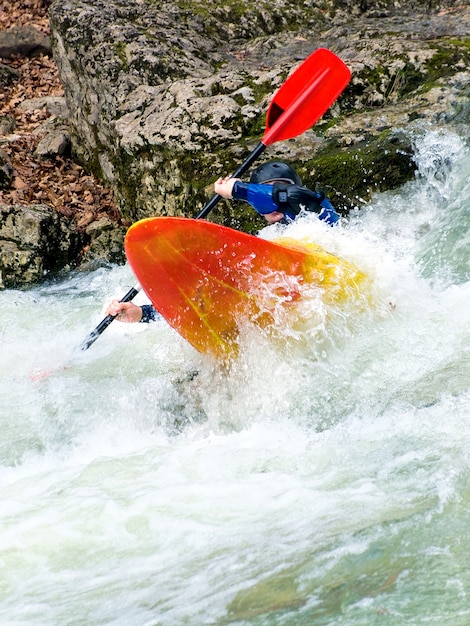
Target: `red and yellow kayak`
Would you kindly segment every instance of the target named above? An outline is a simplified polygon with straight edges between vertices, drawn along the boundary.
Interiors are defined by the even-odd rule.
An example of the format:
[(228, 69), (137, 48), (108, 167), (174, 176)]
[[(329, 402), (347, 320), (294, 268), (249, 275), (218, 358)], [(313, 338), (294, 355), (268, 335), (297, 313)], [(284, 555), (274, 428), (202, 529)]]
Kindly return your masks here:
[(154, 306), (173, 328), (200, 352), (224, 359), (237, 353), (239, 329), (247, 321), (263, 328), (274, 323), (274, 312), (277, 306), (295, 308), (305, 286), (316, 286), (322, 290), (323, 298), (330, 303), (342, 303), (357, 294), (367, 276), (352, 264), (314, 244), (285, 239), (270, 241), (206, 221), (180, 217), (154, 217), (137, 222), (128, 229), (125, 241), (126, 256), (137, 279)]

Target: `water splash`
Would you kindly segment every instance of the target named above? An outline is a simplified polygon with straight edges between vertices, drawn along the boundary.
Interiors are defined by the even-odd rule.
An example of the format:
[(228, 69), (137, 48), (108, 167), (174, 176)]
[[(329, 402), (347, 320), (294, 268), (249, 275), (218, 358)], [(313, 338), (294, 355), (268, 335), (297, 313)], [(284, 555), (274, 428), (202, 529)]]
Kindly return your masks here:
[[(126, 267), (76, 275), (27, 292), (0, 292), (0, 333), (2, 340), (0, 367), (0, 622), (12, 626), (81, 623), (98, 625), (159, 624), (224, 624), (302, 626), (315, 624), (436, 623), (466, 626), (470, 618), (468, 598), (469, 578), (465, 539), (468, 534), (469, 479), (470, 338), (467, 228), (469, 154), (457, 135), (436, 129), (416, 134), (418, 178), (397, 191), (379, 195), (335, 229), (311, 217), (291, 224), (288, 236), (310, 239), (351, 262), (371, 277), (375, 307), (315, 318), (315, 323), (287, 341), (271, 342), (268, 335), (247, 333), (239, 359), (226, 368), (200, 356), (161, 320), (151, 325), (112, 325), (87, 353), (76, 350), (102, 315), (106, 303), (135, 282)], [(47, 379), (31, 381), (30, 373), (43, 367), (54, 371)], [(269, 227), (261, 235), (276, 238), (280, 229)]]

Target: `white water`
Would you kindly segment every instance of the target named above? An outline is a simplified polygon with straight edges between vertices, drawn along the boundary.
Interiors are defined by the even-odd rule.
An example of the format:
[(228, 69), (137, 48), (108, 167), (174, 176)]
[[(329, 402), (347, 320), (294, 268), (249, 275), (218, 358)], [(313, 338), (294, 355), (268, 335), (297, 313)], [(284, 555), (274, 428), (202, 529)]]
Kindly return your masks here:
[[(308, 236), (356, 263), (374, 278), (375, 307), (361, 314), (339, 315), (322, 326), (314, 312), (315, 330), (274, 345), (261, 337), (250, 337), (240, 359), (227, 371), (200, 356), (162, 321), (149, 325), (112, 325), (87, 352), (77, 348), (103, 315), (103, 307), (112, 297), (123, 294), (135, 281), (126, 267), (76, 275), (30, 291), (0, 292), (0, 622), (2, 626), (102, 625), (125, 626), (226, 625), (268, 626), (410, 624), (466, 626), (470, 623), (469, 473), (470, 417), (470, 303), (468, 214), (470, 210), (470, 154), (462, 139), (448, 131), (433, 130), (416, 136), (421, 177), (394, 193), (381, 194), (336, 230), (312, 220), (298, 222), (290, 228), (294, 236)], [(53, 373), (45, 378), (35, 378), (43, 370)]]

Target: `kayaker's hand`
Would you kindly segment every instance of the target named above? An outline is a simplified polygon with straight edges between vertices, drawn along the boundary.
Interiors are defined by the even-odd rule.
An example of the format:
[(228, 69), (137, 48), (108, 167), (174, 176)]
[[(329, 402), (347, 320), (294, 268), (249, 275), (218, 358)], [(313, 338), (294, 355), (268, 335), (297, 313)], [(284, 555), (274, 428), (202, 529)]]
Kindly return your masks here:
[(226, 177), (221, 177), (216, 181), (214, 185), (214, 189), (215, 193), (226, 199), (230, 199), (232, 196), (233, 187), (236, 181), (241, 180), (239, 179), (228, 176)]
[(142, 308), (136, 305), (131, 302), (120, 302), (117, 300), (113, 300), (109, 305), (106, 314), (109, 315), (116, 316), (116, 320), (121, 322), (128, 323), (140, 322), (142, 315)]
[(275, 212), (264, 214), (263, 216), (268, 222), (269, 224), (273, 224), (280, 221), (280, 220), (284, 218), (284, 214), (282, 212), (274, 211)]

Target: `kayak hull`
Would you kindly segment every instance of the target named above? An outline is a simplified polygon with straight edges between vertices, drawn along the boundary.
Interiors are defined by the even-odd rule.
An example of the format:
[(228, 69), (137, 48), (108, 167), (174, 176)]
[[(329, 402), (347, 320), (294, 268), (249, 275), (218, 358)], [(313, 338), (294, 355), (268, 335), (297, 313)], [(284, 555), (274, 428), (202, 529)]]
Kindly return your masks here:
[(206, 221), (179, 217), (156, 217), (139, 221), (132, 225), (126, 234), (125, 243), (126, 256), (137, 279), (154, 306), (173, 328), (200, 352), (224, 359), (237, 353), (240, 327), (247, 322), (263, 328), (273, 324), (276, 307), (293, 307), (302, 295), (303, 285), (318, 286), (329, 301), (341, 302), (349, 298), (366, 277), (350, 263), (316, 245), (286, 239), (270, 241)]

